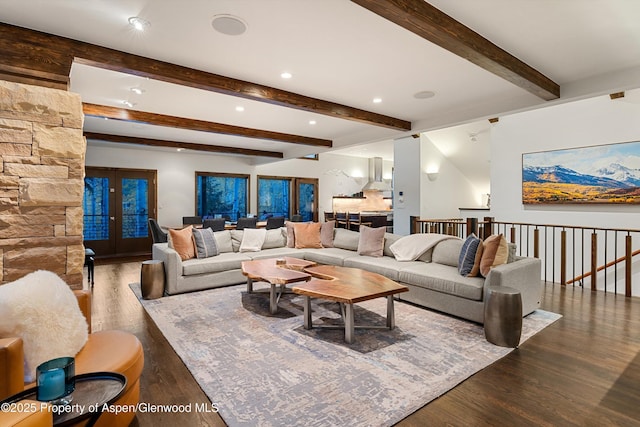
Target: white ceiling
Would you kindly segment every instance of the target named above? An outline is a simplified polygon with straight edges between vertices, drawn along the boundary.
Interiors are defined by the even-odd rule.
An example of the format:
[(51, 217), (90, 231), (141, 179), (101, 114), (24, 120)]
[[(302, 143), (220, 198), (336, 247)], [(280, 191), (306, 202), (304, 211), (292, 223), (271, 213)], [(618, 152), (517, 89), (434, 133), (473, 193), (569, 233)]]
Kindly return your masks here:
[[(391, 139), (474, 121), (549, 103), (347, 0), (0, 0), (0, 21), (87, 42), (151, 58), (248, 81), (411, 121), (412, 131), (403, 132), (204, 91), (77, 64), (71, 70), (71, 90), (80, 93), (84, 102), (123, 108), (122, 100), (130, 100), (137, 110), (333, 140), (333, 148), (350, 150), (359, 145), (380, 142), (362, 153), (367, 158), (388, 151)], [(640, 86), (640, 0), (430, 0), (429, 2), (561, 85), (561, 101)], [(85, 131), (283, 152), (286, 159), (328, 150), (315, 147), (93, 118), (86, 118)], [(248, 23), (248, 32), (239, 36), (222, 35), (211, 28), (211, 20), (217, 14), (233, 14)], [(152, 23), (144, 33), (135, 32), (127, 23), (130, 16), (139, 16)], [(437, 94), (431, 99), (415, 99), (413, 94), (427, 89)], [(129, 91), (136, 85), (146, 91), (140, 96)], [(286, 70), (294, 77), (284, 81), (279, 75)], [(254, 163), (267, 162), (275, 159), (255, 157)], [(448, 141), (445, 133), (433, 140)], [(383, 98), (380, 104), (371, 103), (374, 97)], [(235, 111), (236, 106), (244, 106), (244, 112)], [(463, 129), (462, 136), (474, 130)]]

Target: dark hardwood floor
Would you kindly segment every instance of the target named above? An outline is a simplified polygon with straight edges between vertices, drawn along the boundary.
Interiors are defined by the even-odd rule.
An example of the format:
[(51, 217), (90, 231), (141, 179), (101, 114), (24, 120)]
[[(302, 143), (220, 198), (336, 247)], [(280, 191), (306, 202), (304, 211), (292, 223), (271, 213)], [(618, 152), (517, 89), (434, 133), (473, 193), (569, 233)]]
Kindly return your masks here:
[[(621, 296), (550, 284), (545, 284), (542, 308), (564, 315), (561, 319), (527, 341), (519, 348), (397, 424), (402, 427), (427, 426), (640, 426), (640, 299)], [(131, 263), (126, 260), (97, 261), (93, 305), (93, 330), (120, 329), (129, 331), (138, 336), (144, 346), (145, 366), (141, 380), (141, 402), (154, 405), (191, 404), (193, 409), (190, 413), (139, 413), (131, 426), (224, 426), (222, 419), (215, 413), (196, 412), (193, 405), (210, 402), (151, 319), (145, 312), (127, 285), (140, 279), (140, 258)]]

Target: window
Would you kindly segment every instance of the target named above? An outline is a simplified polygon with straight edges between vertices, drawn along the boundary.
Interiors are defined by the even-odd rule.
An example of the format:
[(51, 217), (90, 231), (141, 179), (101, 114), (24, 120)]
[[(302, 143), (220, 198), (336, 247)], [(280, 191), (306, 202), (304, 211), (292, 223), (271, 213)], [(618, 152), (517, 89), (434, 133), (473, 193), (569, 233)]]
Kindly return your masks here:
[(84, 235), (83, 240), (88, 241), (109, 239), (109, 193), (109, 179), (101, 177), (86, 177), (84, 181), (83, 209), (84, 215)]
[(270, 217), (277, 217), (281, 216), (286, 218), (290, 218), (291, 183), (291, 179), (274, 177), (258, 177), (258, 215), (259, 219), (264, 220)]
[(248, 211), (248, 193), (249, 175), (244, 175), (198, 172), (196, 172), (196, 215), (206, 218), (215, 218), (224, 217), (232, 221), (237, 221), (238, 218), (246, 216)]

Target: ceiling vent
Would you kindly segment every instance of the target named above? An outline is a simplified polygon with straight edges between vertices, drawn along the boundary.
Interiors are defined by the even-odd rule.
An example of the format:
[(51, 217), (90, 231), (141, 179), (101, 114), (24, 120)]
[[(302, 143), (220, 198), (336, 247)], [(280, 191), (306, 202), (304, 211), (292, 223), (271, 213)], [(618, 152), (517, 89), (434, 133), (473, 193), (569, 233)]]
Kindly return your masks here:
[(369, 180), (367, 184), (361, 189), (364, 191), (391, 191), (391, 187), (383, 181), (383, 159), (380, 157), (369, 158)]

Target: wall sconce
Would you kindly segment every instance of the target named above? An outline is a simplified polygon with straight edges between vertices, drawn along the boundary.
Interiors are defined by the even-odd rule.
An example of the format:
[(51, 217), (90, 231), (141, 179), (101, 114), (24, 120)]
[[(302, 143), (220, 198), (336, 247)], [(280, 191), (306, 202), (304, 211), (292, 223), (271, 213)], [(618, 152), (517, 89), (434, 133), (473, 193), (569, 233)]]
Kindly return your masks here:
[(436, 181), (438, 177), (439, 172), (439, 168), (438, 165), (436, 165), (432, 164), (427, 167), (425, 172), (429, 181)]

